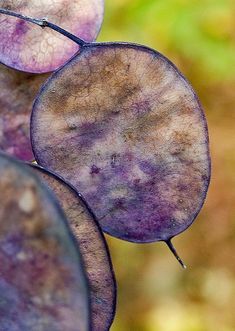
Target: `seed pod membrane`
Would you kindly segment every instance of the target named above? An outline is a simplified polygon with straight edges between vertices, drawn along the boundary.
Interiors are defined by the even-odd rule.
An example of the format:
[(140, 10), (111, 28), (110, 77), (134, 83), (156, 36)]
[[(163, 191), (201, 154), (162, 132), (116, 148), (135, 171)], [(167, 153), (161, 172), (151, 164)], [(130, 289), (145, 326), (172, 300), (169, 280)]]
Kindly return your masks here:
[(80, 191), (94, 212), (103, 230), (111, 235), (129, 241), (138, 242), (167, 241), (187, 228), (194, 220), (201, 208), (205, 199), (210, 177), (210, 162), (206, 121), (197, 97), (192, 88), (182, 75), (170, 61), (157, 52), (146, 47), (128, 44), (111, 43), (88, 45), (80, 53), (50, 78), (38, 96), (33, 108), (31, 134), (33, 149), (38, 163), (56, 172), (69, 181)]
[[(30, 72), (38, 73), (54, 71), (68, 60), (79, 50), (79, 46), (75, 43), (67, 38), (47, 28), (43, 29), (25, 21), (12, 17), (7, 17), (4, 15), (0, 15), (0, 62), (19, 70)], [(56, 24), (87, 41), (91, 41), (95, 40), (100, 29), (103, 18), (104, 4), (104, 0), (76, 0), (72, 1), (60, 0), (0, 0), (0, 8), (9, 10), (35, 18), (45, 18), (52, 23)]]
[(1, 295), (0, 306), (0, 329), (6, 331), (89, 331), (89, 308), (87, 283), (84, 274), (79, 252), (73, 236), (69, 230), (64, 214), (54, 197), (49, 191), (30, 170), (28, 167), (0, 153), (0, 198), (1, 202), (0, 209), (0, 291)]

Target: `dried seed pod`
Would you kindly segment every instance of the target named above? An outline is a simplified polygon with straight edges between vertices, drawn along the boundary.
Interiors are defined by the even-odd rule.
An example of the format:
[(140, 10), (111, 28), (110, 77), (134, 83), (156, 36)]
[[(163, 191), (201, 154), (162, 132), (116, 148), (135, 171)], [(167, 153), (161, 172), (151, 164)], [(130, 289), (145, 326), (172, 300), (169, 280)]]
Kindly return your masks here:
[(173, 237), (186, 229), (194, 220), (201, 208), (206, 196), (210, 175), (210, 162), (206, 121), (198, 100), (192, 88), (182, 75), (170, 61), (156, 51), (143, 46), (113, 43), (105, 44), (86, 44), (80, 53), (58, 71), (52, 75), (38, 96), (33, 108), (31, 133), (33, 149), (38, 163), (56, 172), (79, 189), (94, 212), (103, 230), (111, 235), (126, 240), (136, 242), (168, 241)]
[[(19, 70), (30, 72), (38, 73), (54, 71), (74, 55), (79, 49), (78, 45), (67, 38), (47, 29), (43, 29), (34, 26), (30, 23), (15, 18), (0, 15), (0, 62)], [(104, 0), (76, 0), (72, 1), (58, 0), (32, 0), (28, 1), (24, 0), (0, 0), (0, 8), (13, 11), (36, 18), (46, 18), (52, 22), (59, 25), (65, 29), (87, 41), (91, 41), (95, 40), (102, 24), (104, 7)]]
[(0, 280), (1, 301), (0, 306), (0, 329), (7, 331), (65, 331), (90, 331), (90, 316), (89, 293), (79, 251), (74, 238), (68, 227), (66, 219), (55, 197), (40, 181), (27, 166), (0, 153), (0, 198), (1, 202), (0, 211), (0, 263), (1, 267)]

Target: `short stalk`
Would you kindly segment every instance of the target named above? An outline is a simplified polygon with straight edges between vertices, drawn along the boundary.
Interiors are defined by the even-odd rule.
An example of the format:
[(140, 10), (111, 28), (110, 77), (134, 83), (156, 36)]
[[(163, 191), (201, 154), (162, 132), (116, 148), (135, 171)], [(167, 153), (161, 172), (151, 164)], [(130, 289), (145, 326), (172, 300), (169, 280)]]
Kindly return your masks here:
[(32, 23), (41, 27), (42, 28), (47, 28), (47, 27), (63, 35), (76, 43), (81, 47), (82, 47), (87, 44), (87, 42), (80, 38), (74, 35), (60, 27), (53, 23), (49, 22), (45, 19), (40, 19), (34, 18), (17, 13), (16, 12), (0, 8), (0, 14), (2, 14), (18, 18), (28, 22)]
[(178, 261), (183, 268), (185, 269), (187, 268), (183, 261), (182, 260), (179, 256), (176, 250), (171, 241), (171, 239), (170, 239), (166, 241), (165, 242), (170, 250)]

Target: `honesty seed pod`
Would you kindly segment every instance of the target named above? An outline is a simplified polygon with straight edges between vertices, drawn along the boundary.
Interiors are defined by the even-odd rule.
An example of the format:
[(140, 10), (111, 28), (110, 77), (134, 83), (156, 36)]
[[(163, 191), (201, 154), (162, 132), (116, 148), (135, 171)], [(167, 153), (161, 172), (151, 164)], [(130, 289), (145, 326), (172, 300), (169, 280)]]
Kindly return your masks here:
[[(76, 53), (79, 49), (79, 45), (73, 42), (64, 36), (57, 34), (51, 30), (43, 30), (39, 28), (35, 28), (32, 24), (17, 18), (0, 16), (0, 61), (8, 66), (19, 70), (36, 73), (48, 72), (53, 71), (62, 65)], [(92, 41), (96, 39), (103, 20), (104, 4), (104, 0), (76, 0), (72, 1), (60, 0), (0, 0), (0, 8), (16, 12), (25, 14), (31, 17), (40, 17), (46, 18), (66, 29), (72, 33), (88, 41)]]
[(0, 264), (1, 268), (0, 277), (0, 291), (1, 295), (0, 308), (0, 330), (9, 331), (90, 331), (90, 315), (89, 292), (78, 247), (73, 236), (68, 227), (67, 221), (56, 199), (27, 166), (5, 155), (0, 152)]

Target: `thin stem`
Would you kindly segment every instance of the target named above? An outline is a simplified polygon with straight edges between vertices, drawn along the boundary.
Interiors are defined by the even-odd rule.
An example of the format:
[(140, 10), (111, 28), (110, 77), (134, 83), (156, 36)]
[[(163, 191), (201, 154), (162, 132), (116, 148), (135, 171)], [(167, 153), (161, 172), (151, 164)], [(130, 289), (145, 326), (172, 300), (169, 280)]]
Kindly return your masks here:
[(76, 43), (82, 47), (83, 46), (86, 44), (88, 44), (84, 40), (74, 35), (60, 27), (50, 22), (49, 22), (45, 19), (37, 19), (27, 16), (8, 10), (0, 8), (0, 14), (4, 14), (10, 16), (12, 16), (37, 25), (41, 27), (41, 28), (45, 28), (47, 27), (65, 36)]
[(176, 258), (182, 267), (185, 269), (187, 268), (183, 261), (182, 260), (179, 256), (176, 250), (171, 241), (171, 239), (170, 239), (166, 241), (165, 242), (170, 250)]

